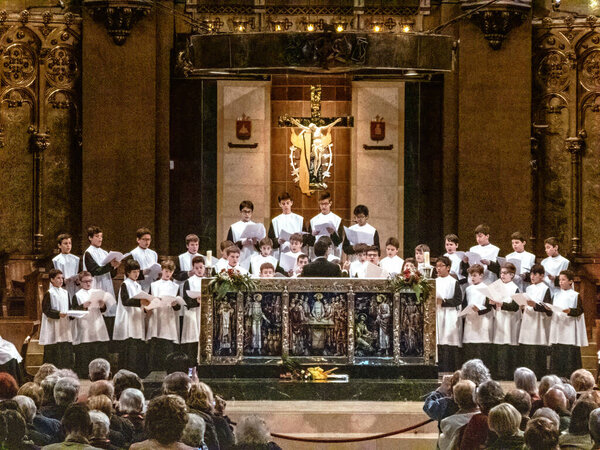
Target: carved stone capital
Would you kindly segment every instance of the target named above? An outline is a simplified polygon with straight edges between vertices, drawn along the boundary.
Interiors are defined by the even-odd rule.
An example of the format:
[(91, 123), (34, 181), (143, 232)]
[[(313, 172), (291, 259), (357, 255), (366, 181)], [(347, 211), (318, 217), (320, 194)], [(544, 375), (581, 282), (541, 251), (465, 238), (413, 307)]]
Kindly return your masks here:
[(28, 131), (31, 135), (31, 151), (35, 153), (40, 153), (46, 150), (50, 144), (50, 134), (47, 132), (40, 132), (35, 130), (33, 126), (30, 126)]
[(566, 138), (565, 142), (566, 150), (574, 156), (575, 156), (579, 155), (582, 151), (584, 147), (584, 140), (580, 137), (568, 137), (570, 138)]
[(153, 3), (149, 0), (84, 0), (84, 5), (89, 9), (91, 14), (96, 20), (103, 21), (109, 34), (117, 45), (123, 45), (126, 39), (129, 35), (134, 24), (149, 13)]
[(465, 12), (474, 11), (470, 17), (473, 22), (480, 28), (489, 44), (495, 50), (500, 49), (505, 38), (512, 29), (518, 26), (524, 21), (531, 6), (531, 0), (501, 0), (487, 7), (479, 9), (483, 4), (488, 2), (484, 0), (463, 0), (461, 7)]

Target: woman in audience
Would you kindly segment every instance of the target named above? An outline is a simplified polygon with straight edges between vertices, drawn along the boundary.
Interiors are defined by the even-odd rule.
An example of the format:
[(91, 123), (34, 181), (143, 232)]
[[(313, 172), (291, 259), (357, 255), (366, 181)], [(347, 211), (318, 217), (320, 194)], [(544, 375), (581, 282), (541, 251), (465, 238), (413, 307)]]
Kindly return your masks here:
[(45, 363), (40, 366), (40, 367), (34, 377), (34, 378), (33, 382), (39, 385), (41, 385), (45, 378), (50, 375), (58, 371), (58, 368), (54, 365), (50, 363)]
[(596, 404), (587, 400), (581, 400), (576, 402), (571, 413), (571, 418), (568, 430), (568, 432), (561, 435), (559, 439), (559, 444), (562, 449), (575, 449), (582, 448), (591, 449), (593, 445), (592, 439), (590, 435), (588, 425), (590, 414), (596, 408)]
[(573, 387), (577, 393), (581, 393), (591, 391), (593, 390), (596, 383), (593, 374), (587, 370), (583, 369), (578, 369), (571, 374), (570, 379), (570, 383)]
[(514, 375), (514, 381), (516, 389), (523, 390), (529, 394), (532, 405), (537, 401), (540, 400), (537, 384), (537, 379), (535, 373), (530, 369), (526, 367), (520, 367), (515, 370)]
[(559, 431), (562, 432), (568, 429), (570, 422), (570, 412), (568, 408), (568, 401), (563, 391), (557, 387), (560, 385), (555, 385), (546, 392), (543, 397), (544, 405), (555, 411), (560, 416), (560, 424)]
[(541, 407), (532, 415), (531, 419), (543, 417), (551, 421), (555, 426), (558, 430), (560, 427), (560, 416), (553, 410), (547, 407)]
[(4, 410), (0, 412), (0, 448), (3, 448), (11, 450), (32, 450), (40, 448), (27, 439), (27, 427), (26, 422), (22, 415), (17, 410)]
[(438, 448), (441, 450), (449, 450), (455, 447), (458, 434), (458, 430), (467, 424), (473, 415), (480, 411), (474, 401), (473, 397), (476, 387), (472, 381), (468, 380), (462, 380), (455, 385), (453, 391), (454, 400), (459, 408), (457, 413), (443, 419), (440, 425), (441, 433), (438, 442)]
[(185, 444), (200, 450), (208, 450), (208, 448), (204, 442), (205, 422), (201, 416), (193, 413), (188, 413), (188, 420), (182, 435), (181, 441)]
[(66, 410), (61, 421), (63, 429), (66, 435), (64, 442), (49, 445), (44, 447), (44, 450), (63, 450), (69, 448), (76, 450), (94, 450), (97, 448), (90, 445), (88, 440), (92, 430), (92, 425), (87, 404), (71, 404)]
[(472, 417), (463, 430), (460, 445), (460, 450), (478, 450), (487, 443), (492, 443), (496, 438), (493, 432), (490, 432), (488, 425), (488, 414), (491, 409), (503, 402), (504, 397), (504, 393), (499, 383), (492, 380), (488, 380), (479, 385), (474, 396), (479, 407), (480, 412)]
[(115, 415), (111, 399), (105, 395), (91, 396), (86, 403), (91, 410), (97, 410), (103, 412), (109, 419), (110, 424), (109, 427), (110, 429), (108, 437), (112, 444), (118, 447), (125, 447), (132, 442), (133, 434), (133, 427), (130, 422)]
[(179, 396), (173, 395), (164, 395), (152, 399), (149, 404), (146, 415), (146, 428), (149, 438), (146, 440), (132, 445), (129, 450), (153, 450), (157, 449), (180, 450), (191, 450), (192, 448), (180, 441), (188, 419), (185, 402)]
[(50, 444), (53, 442), (49, 436), (36, 430), (33, 424), (33, 420), (37, 411), (34, 401), (29, 397), (22, 395), (17, 395), (12, 399), (17, 402), (19, 406), (19, 411), (26, 423), (26, 433), (28, 437), (35, 445), (42, 446)]
[(89, 413), (92, 425), (92, 429), (90, 441), (90, 445), (101, 449), (112, 450), (118, 450), (119, 447), (113, 445), (109, 439), (110, 421), (106, 414), (97, 410), (91, 410)]
[(227, 422), (223, 417), (215, 416), (214, 411), (214, 396), (210, 387), (204, 383), (199, 382), (191, 385), (187, 401), (190, 411), (199, 414), (204, 420), (206, 425), (205, 438), (205, 442), (209, 450), (221, 448), (230, 448), (234, 443), (234, 438), (233, 433)]
[(143, 412), (145, 401), (144, 395), (140, 390), (132, 388), (126, 388), (121, 395), (118, 404), (118, 413), (123, 419), (127, 419), (133, 426), (133, 432), (132, 443), (144, 441), (147, 437), (144, 428), (144, 417)]
[(122, 392), (128, 388), (134, 388), (139, 390), (143, 393), (143, 384), (141, 378), (135, 373), (125, 369), (121, 369), (114, 375), (112, 380), (114, 387), (114, 399), (118, 401)]
[(4, 372), (0, 372), (0, 401), (11, 399), (17, 395), (18, 389), (18, 385), (14, 377), (8, 373)]
[(521, 389), (514, 389), (506, 393), (504, 401), (512, 405), (520, 413), (521, 417), (521, 422), (519, 428), (523, 432), (529, 419), (529, 413), (531, 409), (531, 399), (528, 393)]
[(558, 450), (559, 434), (558, 427), (549, 419), (545, 417), (534, 417), (528, 423), (524, 435), (524, 439), (528, 449), (531, 450)]
[[(78, 378), (64, 377), (57, 380), (53, 390), (55, 405), (49, 405), (42, 407), (42, 413), (46, 416), (57, 420), (61, 420), (68, 406), (76, 402), (78, 396), (80, 385)], [(51, 377), (47, 377), (46, 381)]]
[(477, 387), (484, 382), (491, 379), (490, 371), (485, 365), (481, 359), (471, 359), (463, 364), (460, 371), (461, 373), (461, 379), (465, 379), (470, 380), (474, 382)]
[(279, 446), (273, 442), (269, 431), (265, 421), (261, 417), (255, 416), (248, 416), (242, 418), (237, 425), (235, 433), (236, 444), (234, 448), (237, 450), (282, 450)]
[(524, 440), (523, 433), (519, 428), (521, 421), (521, 414), (510, 403), (502, 403), (490, 409), (488, 417), (488, 423), (489, 429), (497, 435), (497, 439), (490, 445), (486, 448), (494, 450), (510, 450), (512, 449), (519, 450), (524, 448)]
[(43, 416), (40, 411), (43, 395), (43, 388), (34, 382), (29, 382), (20, 387), (18, 394), (20, 396), (26, 396), (32, 399), (35, 405), (37, 411), (33, 419), (32, 425), (34, 430), (50, 437), (50, 443), (59, 443), (63, 438), (60, 421)]
[(539, 399), (532, 402), (531, 417), (537, 409), (544, 406), (543, 397), (548, 390), (552, 387), (557, 384), (562, 384), (560, 378), (555, 375), (546, 375), (541, 378), (539, 385), (538, 391)]

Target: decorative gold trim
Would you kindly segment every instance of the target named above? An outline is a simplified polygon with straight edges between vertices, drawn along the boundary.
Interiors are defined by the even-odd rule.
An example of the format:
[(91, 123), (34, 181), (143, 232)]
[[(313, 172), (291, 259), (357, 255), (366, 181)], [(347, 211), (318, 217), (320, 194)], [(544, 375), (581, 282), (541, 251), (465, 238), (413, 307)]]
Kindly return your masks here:
[(348, 364), (354, 364), (355, 360), (355, 336), (354, 332), (355, 324), (355, 295), (352, 286), (349, 286), (349, 290), (347, 296), (347, 327), (348, 331), (347, 336), (347, 350)]
[(289, 331), (289, 293), (286, 285), (282, 293), (282, 324), (281, 349), (282, 357), (289, 357)]
[(400, 314), (400, 294), (396, 292), (393, 296), (392, 314), (393, 338), (393, 352), (394, 364), (399, 365), (401, 361), (400, 345), (401, 333), (400, 327), (401, 323)]

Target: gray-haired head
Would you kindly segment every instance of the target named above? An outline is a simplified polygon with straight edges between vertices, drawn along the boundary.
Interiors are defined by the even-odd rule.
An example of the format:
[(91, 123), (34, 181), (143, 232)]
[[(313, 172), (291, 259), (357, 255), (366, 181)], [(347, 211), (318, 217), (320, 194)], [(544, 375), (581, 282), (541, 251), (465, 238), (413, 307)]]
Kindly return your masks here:
[(185, 428), (184, 429), (183, 434), (181, 438), (181, 442), (191, 447), (196, 448), (202, 448), (204, 442), (205, 426), (206, 428), (205, 422), (203, 418), (197, 414), (189, 413), (188, 416), (188, 420)]
[(478, 386), (475, 392), (475, 400), (480, 408), (482, 413), (486, 414), (495, 406), (503, 402), (504, 398), (504, 393), (500, 384), (493, 380), (487, 380)]
[(144, 407), (145, 399), (143, 393), (139, 389), (131, 388), (126, 388), (122, 393), (119, 399), (119, 411), (124, 414), (137, 413), (142, 413)]
[(491, 378), (489, 369), (485, 365), (482, 360), (478, 359), (471, 359), (463, 364), (461, 368), (461, 378), (471, 380), (478, 386)]
[(34, 401), (30, 397), (22, 395), (18, 395), (12, 398), (19, 406), (19, 410), (25, 419), (28, 424), (31, 424), (37, 412), (37, 408)]
[(588, 424), (590, 434), (592, 438), (596, 444), (600, 444), (600, 408), (595, 408), (590, 414)]
[(564, 394), (567, 400), (567, 410), (571, 410), (575, 402), (577, 397), (577, 393), (572, 385), (568, 383), (561, 383), (553, 386), (552, 389), (557, 389), (561, 390)]
[(43, 395), (42, 404), (54, 403), (54, 388), (59, 378), (55, 372), (50, 375), (46, 376), (43, 380), (41, 384), (43, 391)]
[(559, 384), (563, 384), (561, 380), (558, 376), (554, 375), (546, 375), (541, 378), (539, 385), (539, 396), (542, 397), (549, 389), (555, 385)]
[(114, 375), (112, 380), (114, 387), (114, 398), (118, 400), (121, 394), (125, 389), (130, 388), (135, 388), (141, 390), (143, 393), (143, 384), (141, 378), (135, 373), (125, 369), (121, 369)]
[(60, 378), (66, 377), (71, 378), (78, 380), (79, 380), (79, 378), (77, 374), (71, 369), (65, 368), (63, 368), (58, 370), (54, 373)]
[(271, 440), (271, 436), (265, 421), (259, 416), (254, 415), (252, 416), (246, 416), (239, 420), (235, 430), (236, 442), (238, 444), (268, 444)]
[(91, 410), (89, 413), (90, 419), (92, 423), (92, 433), (91, 437), (97, 439), (106, 439), (108, 436), (110, 428), (110, 421), (105, 413), (97, 410)]
[(490, 409), (488, 416), (488, 422), (489, 428), (493, 431), (500, 437), (512, 436), (518, 433), (521, 420), (521, 415), (514, 406), (508, 403), (502, 403)]
[(537, 382), (537, 378), (534, 372), (530, 369), (526, 367), (520, 367), (515, 370), (514, 375), (514, 379), (515, 387), (522, 390), (526, 392), (531, 396), (532, 396), (538, 393)]
[(68, 377), (64, 377), (59, 379), (56, 383), (54, 387), (54, 398), (57, 405), (62, 406), (67, 406), (73, 403), (77, 400), (78, 395), (80, 386), (79, 380), (72, 378)]
[(105, 380), (109, 380), (111, 372), (111, 368), (110, 364), (106, 359), (100, 358), (96, 358), (89, 363), (88, 369), (90, 381)]
[(558, 430), (560, 426), (560, 417), (557, 412), (552, 409), (548, 407), (542, 407), (537, 409), (531, 418), (532, 419), (540, 417), (543, 417), (548, 419), (554, 423)]

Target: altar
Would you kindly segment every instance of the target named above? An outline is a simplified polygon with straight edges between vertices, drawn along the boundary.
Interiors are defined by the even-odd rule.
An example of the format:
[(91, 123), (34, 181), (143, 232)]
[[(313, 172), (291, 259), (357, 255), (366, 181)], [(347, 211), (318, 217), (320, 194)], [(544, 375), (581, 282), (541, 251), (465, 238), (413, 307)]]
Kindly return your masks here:
[(202, 334), (199, 350), (200, 367), (211, 366), (211, 371), (217, 366), (278, 366), (286, 358), (304, 365), (319, 365), (389, 367), (410, 365), (435, 366), (435, 291), (419, 302), (414, 291), (394, 292), (385, 279), (315, 278), (290, 279), (286, 278), (256, 279), (256, 290), (250, 293), (232, 292), (218, 300), (209, 294), (208, 283), (203, 285), (202, 306)]

